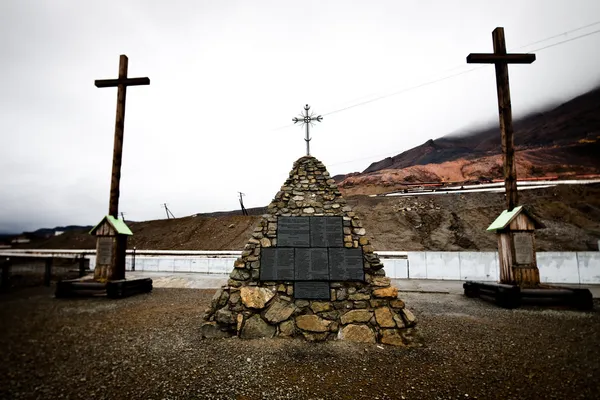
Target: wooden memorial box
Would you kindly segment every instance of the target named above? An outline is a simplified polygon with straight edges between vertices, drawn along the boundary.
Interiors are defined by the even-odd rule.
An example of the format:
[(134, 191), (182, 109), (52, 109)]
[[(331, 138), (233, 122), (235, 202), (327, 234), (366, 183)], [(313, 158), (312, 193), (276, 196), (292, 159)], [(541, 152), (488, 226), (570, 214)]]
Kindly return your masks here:
[(94, 280), (121, 280), (125, 279), (125, 255), (127, 247), (127, 238), (133, 234), (124, 221), (107, 214), (89, 233), (97, 237), (96, 258), (96, 265), (94, 275)]
[(514, 284), (524, 287), (536, 287), (540, 282), (539, 271), (537, 267), (534, 230), (546, 227), (521, 205), (510, 211), (504, 210), (496, 220), (486, 230), (498, 233), (498, 244), (500, 275), (500, 282), (504, 284)]

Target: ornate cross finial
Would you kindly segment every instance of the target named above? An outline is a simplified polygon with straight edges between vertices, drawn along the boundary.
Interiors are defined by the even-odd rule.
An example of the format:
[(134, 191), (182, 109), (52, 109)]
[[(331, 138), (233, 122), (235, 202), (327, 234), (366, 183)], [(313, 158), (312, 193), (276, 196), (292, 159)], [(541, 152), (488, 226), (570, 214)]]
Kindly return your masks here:
[(306, 135), (304, 140), (306, 141), (306, 148), (307, 156), (310, 156), (310, 152), (309, 143), (311, 139), (309, 135), (309, 126), (314, 125), (313, 121), (321, 122), (323, 118), (321, 115), (316, 116), (312, 112), (309, 114), (310, 107), (307, 103), (304, 107), (305, 112), (300, 114), (301, 118), (295, 117), (292, 120), (295, 124), (299, 122), (306, 127)]

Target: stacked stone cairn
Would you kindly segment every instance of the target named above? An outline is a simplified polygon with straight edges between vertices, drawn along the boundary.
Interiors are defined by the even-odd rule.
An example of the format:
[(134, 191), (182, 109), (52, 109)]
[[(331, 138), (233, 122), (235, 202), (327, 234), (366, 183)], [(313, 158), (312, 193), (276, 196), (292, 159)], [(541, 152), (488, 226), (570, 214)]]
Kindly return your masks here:
[[(367, 343), (381, 343), (398, 346), (418, 345), (415, 317), (398, 297), (398, 289), (391, 285), (380, 261), (368, 239), (359, 219), (347, 204), (322, 162), (311, 156), (305, 156), (296, 161), (288, 178), (269, 206), (245, 247), (240, 258), (236, 260), (228, 282), (214, 295), (210, 307), (205, 310), (202, 334), (204, 338), (217, 338), (237, 335), (241, 338), (302, 337), (309, 341), (342, 340)], [(277, 219), (283, 217), (307, 216), (343, 216), (344, 248), (362, 248), (364, 265), (364, 281), (340, 282), (330, 282), (330, 301), (294, 299), (294, 281), (260, 281), (261, 248), (277, 246)]]

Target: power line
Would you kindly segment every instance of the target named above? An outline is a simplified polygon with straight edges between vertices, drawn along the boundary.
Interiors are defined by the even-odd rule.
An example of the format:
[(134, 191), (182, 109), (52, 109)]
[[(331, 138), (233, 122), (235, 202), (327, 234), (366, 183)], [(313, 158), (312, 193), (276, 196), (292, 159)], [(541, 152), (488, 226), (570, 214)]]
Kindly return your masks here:
[[(537, 44), (541, 43), (560, 37), (591, 27), (600, 24), (600, 20), (595, 22), (578, 28), (563, 32), (563, 33), (552, 36), (523, 46), (517, 47), (519, 48), (512, 49), (512, 51), (521, 49)], [(536, 50), (530, 50), (533, 51), (538, 51)]]
[[(322, 115), (330, 115), (334, 113), (344, 111), (348, 109), (389, 97), (432, 84), (448, 79), (464, 74), (468, 73), (480, 68), (484, 68), (483, 67), (478, 67), (442, 78), (428, 82), (396, 92), (347, 107), (342, 108)], [(531, 50), (527, 53), (538, 52), (566, 43), (599, 33), (600, 33), (600, 29), (595, 31), (591, 32), (545, 46)], [(541, 43), (556, 37), (562, 36), (565, 34), (581, 30), (587, 27), (600, 24), (600, 20), (598, 22), (557, 35), (520, 47), (521, 48), (527, 47), (537, 43)], [(330, 165), (339, 165), (381, 156), (382, 155), (374, 155), (337, 163)], [(391, 154), (389, 152), (383, 155)]]
[(600, 33), (600, 29), (592, 32), (585, 34), (572, 38), (559, 42), (539, 48), (529, 51), (532, 52), (537, 51), (537, 52), (553, 47), (566, 43), (595, 34)]
[[(324, 116), (330, 115), (350, 109), (404, 93), (437, 83), (462, 75), (472, 72), (486, 66), (481, 66), (433, 80), (425, 82), (421, 84), (403, 89), (348, 106), (337, 109), (327, 113), (321, 114)], [(573, 33), (600, 24), (600, 20), (589, 24), (566, 31), (560, 34), (553, 35), (548, 37), (510, 50), (512, 51), (524, 48)], [(531, 50), (528, 52), (540, 51), (589, 36), (600, 32), (600, 30), (591, 32), (543, 47)], [(464, 68), (465, 64), (445, 70), (442, 74), (460, 68)], [(273, 129), (273, 131), (277, 131), (290, 127), (294, 125), (290, 124)]]
[[(323, 116), (329, 115), (363, 105), (390, 97), (433, 84), (471, 72), (484, 67), (485, 66), (477, 67), (455, 74), (450, 75), (445, 77), (430, 81), (411, 87), (372, 99), (333, 111), (328, 113), (324, 113)], [(600, 33), (600, 29), (595, 31), (581, 35), (559, 42), (529, 51), (529, 53), (534, 52), (538, 52), (553, 47), (576, 40), (598, 33)], [(571, 32), (583, 29), (583, 27), (557, 35), (550, 37), (555, 38)], [(540, 43), (548, 40), (551, 38), (547, 38), (521, 47), (528, 47), (536, 43)], [(600, 20), (598, 22), (592, 25), (600, 24)]]

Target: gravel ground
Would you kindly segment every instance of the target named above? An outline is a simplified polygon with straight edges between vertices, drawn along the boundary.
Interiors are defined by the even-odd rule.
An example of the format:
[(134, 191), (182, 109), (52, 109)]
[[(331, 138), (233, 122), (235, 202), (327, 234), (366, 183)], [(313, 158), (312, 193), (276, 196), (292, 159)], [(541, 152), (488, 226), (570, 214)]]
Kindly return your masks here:
[(201, 341), (199, 331), (202, 310), (207, 306), (214, 291), (187, 289), (155, 289), (153, 293), (121, 300), (97, 299), (56, 300), (52, 296), (53, 288), (31, 288), (0, 296), (0, 399), (38, 398), (43, 399), (177, 399), (182, 398), (281, 399), (469, 399), (597, 399), (600, 395), (600, 311), (584, 312), (534, 309), (506, 310), (457, 295), (406, 293), (400, 295), (417, 316), (427, 346), (418, 350), (336, 342), (313, 344), (297, 340), (265, 340), (243, 341), (236, 338)]

